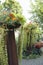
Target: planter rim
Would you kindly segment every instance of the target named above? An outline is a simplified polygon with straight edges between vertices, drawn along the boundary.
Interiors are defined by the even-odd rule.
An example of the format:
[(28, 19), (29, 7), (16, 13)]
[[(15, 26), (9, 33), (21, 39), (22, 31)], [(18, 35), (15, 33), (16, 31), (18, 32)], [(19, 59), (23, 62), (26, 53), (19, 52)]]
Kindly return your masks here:
[(9, 23), (9, 24), (2, 22), (0, 22), (0, 26), (2, 26), (2, 24), (5, 28), (10, 29), (18, 28), (22, 25), (21, 24), (20, 22)]

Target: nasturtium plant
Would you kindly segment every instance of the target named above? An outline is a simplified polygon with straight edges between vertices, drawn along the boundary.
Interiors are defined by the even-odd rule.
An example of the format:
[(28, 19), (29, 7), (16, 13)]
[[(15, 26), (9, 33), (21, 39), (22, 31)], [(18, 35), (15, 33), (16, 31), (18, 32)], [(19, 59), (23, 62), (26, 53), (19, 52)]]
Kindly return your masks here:
[(7, 29), (7, 25), (8, 26), (12, 25), (14, 27), (18, 26), (16, 24), (20, 25), (19, 24), (20, 22), (18, 18), (16, 17), (15, 16), (13, 13), (8, 13), (10, 14), (6, 14), (2, 17), (2, 21), (4, 22), (0, 22), (0, 26), (1, 24), (4, 25)]

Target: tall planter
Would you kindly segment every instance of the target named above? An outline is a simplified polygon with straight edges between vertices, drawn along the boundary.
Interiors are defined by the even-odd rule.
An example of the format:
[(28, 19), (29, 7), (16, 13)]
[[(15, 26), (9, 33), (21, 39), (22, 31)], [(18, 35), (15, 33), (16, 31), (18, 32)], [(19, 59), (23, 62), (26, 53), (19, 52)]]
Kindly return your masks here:
[(6, 43), (7, 41), (7, 47), (8, 59), (8, 64), (11, 65), (18, 65), (18, 62), (17, 51), (15, 39), (14, 29), (12, 29), (8, 31), (7, 34), (7, 38)]
[(8, 59), (8, 64), (11, 65), (18, 65), (18, 62), (17, 51), (15, 39), (14, 29), (18, 28), (22, 25), (21, 24), (18, 18), (17, 18), (13, 15), (15, 14), (9, 13), (7, 17), (6, 17), (4, 22), (0, 22), (0, 25), (5, 27), (4, 28), (4, 29), (8, 29), (7, 34), (7, 40), (6, 38), (7, 47)]

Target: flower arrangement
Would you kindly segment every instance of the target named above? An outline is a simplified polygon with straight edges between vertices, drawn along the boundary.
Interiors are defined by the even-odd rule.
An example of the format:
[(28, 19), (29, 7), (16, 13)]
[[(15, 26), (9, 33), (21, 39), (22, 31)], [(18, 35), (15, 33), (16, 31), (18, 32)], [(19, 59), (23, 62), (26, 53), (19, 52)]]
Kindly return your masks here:
[(21, 25), (19, 19), (17, 18), (18, 17), (13, 14), (14, 13), (9, 13), (9, 14), (5, 12), (4, 13), (4, 14), (2, 18), (2, 21), (4, 22), (0, 22), (0, 24), (3, 24), (4, 26), (4, 27), (12, 29), (10, 28), (17, 28)]

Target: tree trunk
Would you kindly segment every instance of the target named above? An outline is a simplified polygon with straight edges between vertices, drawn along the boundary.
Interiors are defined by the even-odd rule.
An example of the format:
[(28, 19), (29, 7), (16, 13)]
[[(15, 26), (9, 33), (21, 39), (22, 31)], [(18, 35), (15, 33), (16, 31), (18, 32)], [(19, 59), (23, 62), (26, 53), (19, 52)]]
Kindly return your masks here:
[(7, 41), (7, 47), (8, 59), (8, 64), (11, 65), (18, 65), (18, 62), (17, 51), (15, 40), (15, 38), (14, 29), (10, 30), (7, 32), (7, 38), (6, 43)]

